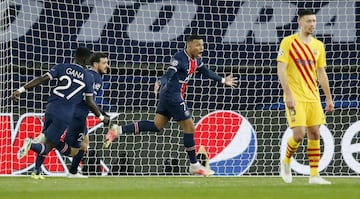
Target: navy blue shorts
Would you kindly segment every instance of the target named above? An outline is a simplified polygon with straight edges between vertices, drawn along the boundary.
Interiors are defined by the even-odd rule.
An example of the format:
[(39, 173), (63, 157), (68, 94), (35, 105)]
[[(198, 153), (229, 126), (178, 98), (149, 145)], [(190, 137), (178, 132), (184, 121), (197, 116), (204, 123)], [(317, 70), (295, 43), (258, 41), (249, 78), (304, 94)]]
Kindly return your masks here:
[(158, 103), (156, 112), (169, 118), (169, 119), (173, 118), (174, 121), (182, 121), (192, 117), (191, 113), (186, 103), (180, 96), (181, 95), (175, 95), (170, 97), (165, 95), (161, 95), (160, 98), (159, 103)]
[(86, 123), (87, 115), (89, 114), (85, 114), (79, 115), (75, 114), (72, 119), (66, 134), (64, 141), (69, 145), (74, 148), (80, 148), (81, 144), (81, 143), (84, 139), (84, 138), (88, 131)]
[(51, 142), (52, 144), (57, 145), (59, 142), (61, 137), (66, 129), (69, 126), (73, 113), (74, 112), (70, 109), (69, 111), (69, 106), (58, 104), (49, 103), (46, 108), (45, 115), (45, 120), (44, 125), (43, 132), (47, 140)]

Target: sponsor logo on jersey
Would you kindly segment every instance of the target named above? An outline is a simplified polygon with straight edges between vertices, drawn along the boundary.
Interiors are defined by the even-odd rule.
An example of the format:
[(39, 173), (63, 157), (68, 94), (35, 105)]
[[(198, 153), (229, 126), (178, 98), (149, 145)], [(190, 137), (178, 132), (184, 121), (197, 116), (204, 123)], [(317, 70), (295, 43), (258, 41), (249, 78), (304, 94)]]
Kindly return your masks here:
[(284, 52), (281, 48), (278, 53), (278, 57), (285, 55), (284, 54)]
[(171, 63), (172, 66), (177, 66), (178, 65), (178, 61), (177, 60), (173, 60)]

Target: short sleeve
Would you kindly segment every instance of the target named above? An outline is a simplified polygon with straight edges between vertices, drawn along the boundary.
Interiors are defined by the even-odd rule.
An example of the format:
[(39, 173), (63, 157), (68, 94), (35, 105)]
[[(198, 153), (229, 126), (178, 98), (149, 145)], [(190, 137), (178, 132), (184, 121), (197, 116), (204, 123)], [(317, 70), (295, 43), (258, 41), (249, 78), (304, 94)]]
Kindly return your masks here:
[(181, 69), (181, 59), (178, 55), (178, 53), (174, 55), (171, 60), (169, 68), (173, 69), (173, 70), (177, 71)]
[(88, 96), (93, 96), (94, 90), (93, 86), (94, 84), (94, 79), (92, 75), (88, 72), (87, 71), (86, 76), (85, 85), (86, 83), (85, 90), (85, 95)]
[(60, 69), (61, 71), (62, 65), (57, 65), (55, 66), (49, 70), (46, 74), (50, 77), (50, 79), (58, 78), (59, 74), (61, 74)]
[(289, 60), (289, 52), (290, 48), (289, 39), (285, 38), (281, 41), (277, 56), (277, 60), (278, 62), (282, 62), (286, 64), (288, 64)]
[(320, 45), (320, 50), (319, 57), (317, 61), (317, 68), (321, 68), (326, 66), (326, 55), (325, 48), (322, 42)]

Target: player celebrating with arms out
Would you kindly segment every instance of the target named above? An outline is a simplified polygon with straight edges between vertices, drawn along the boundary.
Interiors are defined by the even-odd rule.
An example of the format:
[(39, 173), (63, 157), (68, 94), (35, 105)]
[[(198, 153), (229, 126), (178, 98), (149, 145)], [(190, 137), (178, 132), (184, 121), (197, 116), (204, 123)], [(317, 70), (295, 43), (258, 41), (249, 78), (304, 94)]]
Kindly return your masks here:
[(324, 114), (322, 109), (317, 81), (319, 82), (326, 96), (326, 104), (325, 111), (330, 112), (334, 110), (334, 106), (325, 69), (326, 63), (326, 59), (324, 45), (322, 42), (311, 36), (315, 29), (316, 21), (315, 13), (311, 10), (300, 10), (298, 14), (298, 23), (300, 28), (299, 32), (284, 38), (281, 43), (277, 59), (277, 72), (284, 94), (284, 99), (286, 107), (286, 114), (288, 123), (293, 132), (293, 136), (288, 139), (285, 157), (281, 162), (280, 174), (285, 183), (292, 183), (291, 167), (290, 164), (292, 155), (296, 152), (301, 142), (304, 138), (307, 131), (308, 141), (307, 152), (310, 165), (310, 173), (309, 184), (330, 184), (332, 183), (320, 177), (318, 169), (321, 151), (320, 150), (320, 125), (326, 123)]
[(127, 133), (138, 133), (142, 131), (148, 131), (159, 132), (164, 128), (171, 118), (176, 121), (183, 131), (183, 141), (186, 152), (190, 161), (190, 173), (205, 176), (213, 175), (214, 171), (201, 165), (196, 158), (194, 135), (195, 127), (193, 122), (191, 113), (184, 99), (184, 94), (186, 90), (187, 83), (196, 71), (200, 71), (204, 76), (224, 84), (231, 87), (235, 87), (238, 81), (237, 78), (230, 75), (224, 78), (220, 77), (215, 73), (207, 68), (202, 61), (201, 56), (204, 50), (204, 41), (199, 35), (191, 35), (187, 40), (185, 50), (176, 53), (173, 57), (171, 64), (164, 75), (161, 79), (161, 85), (159, 95), (159, 100), (154, 121), (141, 121), (124, 126), (113, 125), (106, 136), (105, 147), (108, 147), (111, 142), (120, 134)]

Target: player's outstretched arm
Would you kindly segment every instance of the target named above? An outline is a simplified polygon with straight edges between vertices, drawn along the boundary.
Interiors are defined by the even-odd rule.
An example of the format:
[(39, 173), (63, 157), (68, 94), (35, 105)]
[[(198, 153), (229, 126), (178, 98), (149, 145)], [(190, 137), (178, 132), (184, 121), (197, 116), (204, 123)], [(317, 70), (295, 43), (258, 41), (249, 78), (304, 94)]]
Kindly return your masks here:
[(18, 89), (12, 93), (11, 98), (12, 100), (17, 102), (19, 100), (21, 93), (25, 92), (27, 90), (37, 86), (42, 83), (50, 80), (50, 76), (46, 74), (42, 75), (44, 76), (38, 77), (36, 78), (27, 83), (23, 86)]
[(223, 78), (218, 75), (214, 72), (203, 65), (199, 70), (203, 75), (209, 78), (222, 83), (228, 86), (231, 86), (232, 88), (236, 87), (238, 82), (238, 78), (233, 76), (232, 74)]

